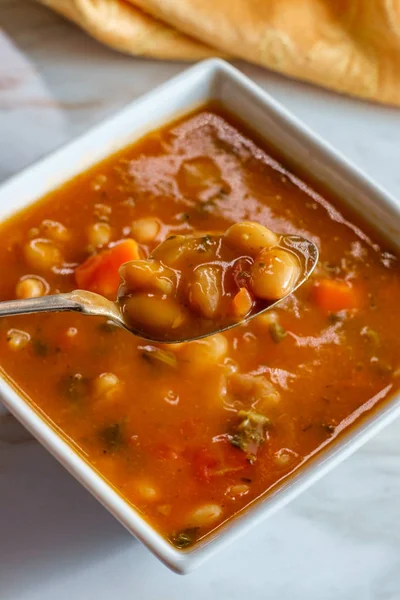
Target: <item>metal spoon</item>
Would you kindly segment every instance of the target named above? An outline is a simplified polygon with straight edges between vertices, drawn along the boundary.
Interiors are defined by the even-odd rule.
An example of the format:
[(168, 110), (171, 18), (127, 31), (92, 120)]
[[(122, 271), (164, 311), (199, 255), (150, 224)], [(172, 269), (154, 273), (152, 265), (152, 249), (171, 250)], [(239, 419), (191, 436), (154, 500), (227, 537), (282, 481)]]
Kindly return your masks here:
[(6, 301), (0, 302), (0, 317), (47, 312), (78, 312), (86, 315), (103, 317), (111, 321), (116, 325), (142, 338), (161, 343), (173, 343), (200, 339), (219, 332), (225, 331), (250, 320), (256, 316), (274, 308), (287, 297), (298, 289), (309, 278), (317, 263), (319, 254), (317, 246), (312, 242), (301, 236), (293, 235), (282, 235), (280, 239), (280, 246), (288, 249), (295, 253), (301, 260), (303, 271), (295, 287), (290, 293), (261, 310), (240, 321), (228, 325), (211, 332), (187, 339), (169, 340), (158, 339), (152, 335), (137, 331), (125, 322), (117, 304), (98, 294), (82, 290), (76, 290), (71, 292), (28, 299)]

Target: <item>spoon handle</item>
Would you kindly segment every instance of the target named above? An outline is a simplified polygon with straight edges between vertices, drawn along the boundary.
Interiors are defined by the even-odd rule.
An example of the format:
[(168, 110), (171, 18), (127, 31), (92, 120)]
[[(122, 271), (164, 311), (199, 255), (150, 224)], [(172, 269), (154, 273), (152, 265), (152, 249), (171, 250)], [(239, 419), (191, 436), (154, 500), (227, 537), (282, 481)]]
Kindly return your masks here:
[(0, 302), (0, 317), (37, 313), (46, 312), (82, 311), (82, 307), (77, 301), (72, 298), (70, 294), (66, 293), (19, 300), (13, 300)]

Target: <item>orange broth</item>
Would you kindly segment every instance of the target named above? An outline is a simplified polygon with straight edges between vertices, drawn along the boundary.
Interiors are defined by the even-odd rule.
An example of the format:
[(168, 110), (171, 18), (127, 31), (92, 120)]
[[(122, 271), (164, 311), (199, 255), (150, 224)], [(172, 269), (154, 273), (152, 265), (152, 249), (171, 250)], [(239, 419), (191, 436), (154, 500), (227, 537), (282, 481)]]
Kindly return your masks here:
[[(29, 402), (63, 433), (66, 440), (129, 502), (136, 507), (157, 530), (179, 548), (189, 547), (286, 477), (350, 421), (353, 414), (375, 397), (387, 397), (399, 389), (400, 323), (387, 315), (396, 315), (400, 301), (399, 261), (364, 230), (364, 226), (303, 183), (259, 146), (217, 107), (209, 106), (159, 130), (81, 174), (0, 226), (0, 300), (15, 298), (18, 281), (26, 275), (41, 276), (51, 294), (76, 289), (75, 270), (83, 261), (118, 241), (132, 236), (132, 221), (145, 217), (156, 217), (160, 226), (153, 241), (138, 244), (144, 256), (169, 235), (224, 230), (233, 223), (245, 220), (260, 222), (276, 232), (301, 234), (315, 242), (320, 250), (320, 262), (310, 281), (280, 306), (269, 319), (258, 318), (223, 334), (225, 345), (217, 360), (207, 360), (200, 347), (152, 345), (99, 319), (72, 314), (35, 315), (0, 319), (0, 364), (5, 375), (28, 395)], [(61, 251), (62, 264), (47, 270), (33, 268), (24, 249), (31, 239), (53, 237), (43, 222), (46, 218), (61, 223), (69, 234), (51, 242)], [(236, 440), (246, 425), (242, 412), (263, 415), (263, 424), (251, 452)], [(88, 243), (88, 228), (98, 222), (109, 224), (110, 241), (96, 249)], [(98, 383), (103, 373), (114, 375), (109, 388)], [(24, 344), (11, 344), (16, 330), (26, 336)]]

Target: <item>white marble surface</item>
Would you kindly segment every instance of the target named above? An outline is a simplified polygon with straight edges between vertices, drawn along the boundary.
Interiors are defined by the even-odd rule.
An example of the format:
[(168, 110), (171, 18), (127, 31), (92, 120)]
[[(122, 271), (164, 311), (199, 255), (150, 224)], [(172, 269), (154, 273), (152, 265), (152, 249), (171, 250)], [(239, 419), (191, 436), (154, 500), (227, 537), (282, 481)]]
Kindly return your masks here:
[[(399, 600), (400, 592), (400, 421), (392, 425), (336, 470), (268, 522), (191, 575), (181, 578), (167, 571), (55, 462), (10, 416), (0, 417), (0, 600), (132, 600), (227, 599), (278, 600)], [(0, 180), (5, 178), (82, 131), (131, 100), (184, 68), (182, 63), (167, 64), (124, 57), (98, 45), (75, 28), (32, 2), (20, 0), (0, 0), (0, 118)], [(243, 70), (394, 194), (400, 196), (400, 110), (369, 105), (286, 80), (253, 67), (239, 65)]]

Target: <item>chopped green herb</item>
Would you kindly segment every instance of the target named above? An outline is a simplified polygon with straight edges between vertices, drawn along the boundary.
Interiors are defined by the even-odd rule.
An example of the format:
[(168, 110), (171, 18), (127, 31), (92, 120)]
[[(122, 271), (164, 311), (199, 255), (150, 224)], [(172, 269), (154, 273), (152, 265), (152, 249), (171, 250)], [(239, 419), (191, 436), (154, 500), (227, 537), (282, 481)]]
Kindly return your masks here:
[(236, 427), (234, 433), (231, 437), (230, 441), (232, 445), (240, 449), (245, 452), (250, 463), (255, 462), (257, 451), (265, 439), (265, 433), (266, 429), (271, 423), (270, 419), (264, 415), (253, 411), (247, 411), (243, 410), (238, 412), (238, 418), (242, 420), (240, 422)]
[(307, 424), (303, 426), (302, 426), (301, 430), (304, 432), (308, 431), (309, 430), (313, 427), (313, 424), (311, 423), (309, 423)]
[(335, 426), (332, 424), (330, 424), (322, 423), (322, 427), (327, 433), (332, 434), (335, 432)]
[(191, 546), (196, 540), (198, 535), (199, 529), (197, 526), (192, 528), (188, 528), (176, 533), (174, 532), (169, 538), (171, 542), (176, 548), (181, 549), (187, 548)]
[(78, 374), (69, 375), (62, 379), (60, 383), (61, 385), (61, 391), (64, 396), (69, 400), (74, 402), (82, 400), (86, 396), (88, 392), (88, 388), (89, 384), (88, 380), (83, 377), (80, 373), (76, 373)]
[(342, 316), (336, 313), (329, 313), (328, 318), (329, 322), (332, 324), (336, 324), (341, 321), (342, 321)]
[(367, 326), (361, 330), (361, 335), (370, 343), (375, 347), (378, 347), (380, 344), (380, 337), (378, 333), (373, 329)]
[(250, 274), (249, 272), (245, 271), (241, 271), (237, 274), (237, 278), (240, 279), (240, 278), (249, 279), (251, 275)]
[(287, 332), (286, 331), (280, 324), (276, 322), (272, 322), (269, 326), (269, 331), (272, 339), (275, 343), (279, 343), (287, 336)]
[(32, 346), (34, 353), (38, 356), (44, 357), (45, 356), (49, 353), (49, 348), (48, 344), (41, 340), (37, 338), (33, 338), (32, 341)]
[(105, 444), (108, 450), (117, 450), (121, 445), (123, 440), (122, 427), (120, 423), (113, 423), (100, 431), (100, 437)]
[(159, 348), (149, 345), (145, 345), (147, 346), (138, 347), (138, 349), (141, 353), (142, 358), (148, 362), (154, 365), (158, 365), (162, 364), (166, 365), (170, 367), (176, 368), (178, 363), (176, 356), (172, 351), (163, 350)]
[(200, 252), (206, 252), (211, 247), (212, 243), (212, 237), (209, 235), (207, 235), (202, 237), (200, 242), (197, 247), (197, 251)]

